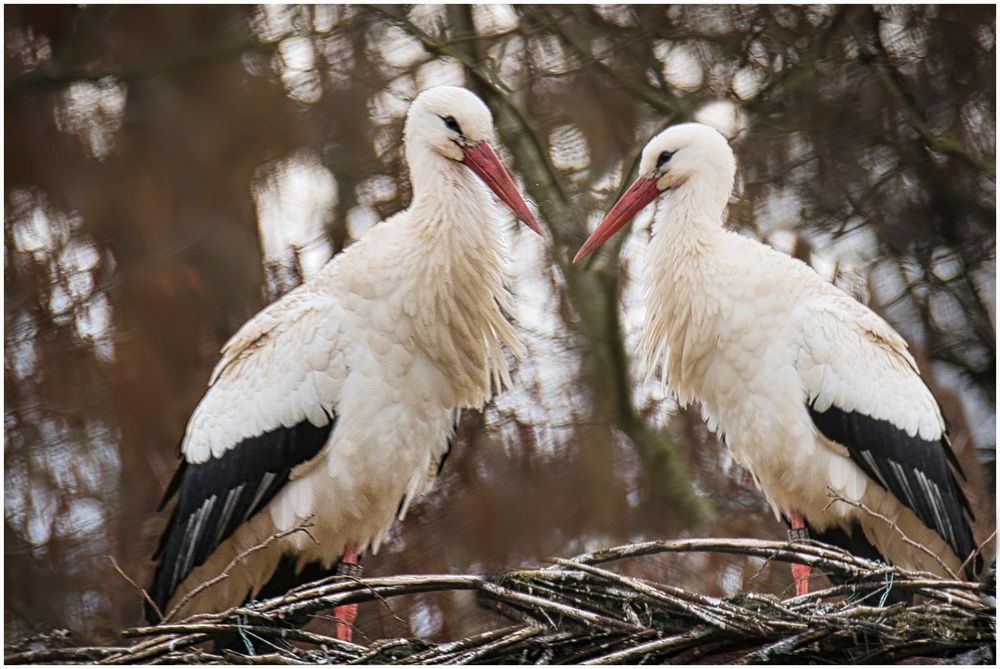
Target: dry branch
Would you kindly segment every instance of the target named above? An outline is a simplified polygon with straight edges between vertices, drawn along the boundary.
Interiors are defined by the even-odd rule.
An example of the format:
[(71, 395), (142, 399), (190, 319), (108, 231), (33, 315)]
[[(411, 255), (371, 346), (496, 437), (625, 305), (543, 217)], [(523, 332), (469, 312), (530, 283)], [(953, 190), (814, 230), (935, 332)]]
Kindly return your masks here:
[[(177, 623), (124, 630), (123, 638), (144, 637), (128, 646), (109, 648), (34, 648), (6, 656), (7, 663), (190, 663), (233, 662), (251, 664), (349, 663), (448, 664), (489, 663), (812, 663), (896, 662), (911, 659), (991, 663), (995, 653), (995, 604), (983, 601), (987, 586), (907, 571), (867, 561), (825, 545), (752, 540), (692, 539), (626, 545), (555, 561), (550, 567), (481, 575), (401, 576), (360, 579), (327, 579), (274, 599), (252, 603), (224, 614), (202, 614)], [(518, 624), (439, 644), (416, 639), (389, 639), (362, 646), (279, 624), (344, 603), (383, 600), (414, 593), (444, 590), (473, 590), (491, 606), (517, 613)], [(771, 595), (747, 593), (727, 598), (711, 597), (662, 583), (622, 575), (598, 564), (669, 552), (718, 552), (809, 564), (848, 580), (846, 584), (783, 600)], [(263, 642), (265, 653), (250, 657), (228, 650), (217, 652), (192, 648), (236, 632)], [(873, 606), (870, 591), (886, 584), (918, 596), (916, 605)]]
[[(307, 531), (313, 524), (313, 516), (310, 515), (292, 528), (286, 531), (273, 534), (262, 542), (248, 548), (237, 554), (217, 576), (201, 583), (190, 591), (167, 612), (166, 616), (160, 616), (163, 622), (169, 621), (192, 599), (207, 589), (212, 587), (229, 577), (233, 568), (250, 555), (266, 548), (274, 542), (295, 533), (302, 532), (308, 535), (316, 543), (316, 539)], [(148, 593), (142, 591), (146, 598), (149, 598)]]

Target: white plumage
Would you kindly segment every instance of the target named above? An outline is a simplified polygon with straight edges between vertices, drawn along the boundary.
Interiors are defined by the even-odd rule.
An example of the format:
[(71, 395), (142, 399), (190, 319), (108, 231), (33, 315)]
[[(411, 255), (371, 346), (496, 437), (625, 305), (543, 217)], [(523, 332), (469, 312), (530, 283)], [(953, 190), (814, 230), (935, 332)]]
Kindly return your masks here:
[(159, 563), (150, 594), (164, 613), (202, 582), (219, 575), (236, 555), (312, 518), (311, 534), (293, 533), (240, 560), (228, 577), (190, 599), (179, 614), (226, 609), (256, 595), (282, 569), (311, 574), (331, 569), (348, 546), (377, 550), (396, 515), (402, 516), (414, 497), (426, 491), (448, 449), (459, 407), (481, 407), (494, 390), (510, 384), (503, 347), (520, 357), (524, 350), (506, 314), (512, 311), (505, 283), (505, 251), (490, 189), (537, 232), (539, 228), (489, 144), (495, 141), (489, 109), (465, 88), (441, 87), (422, 92), (413, 102), (405, 125), (405, 148), (413, 185), (413, 202), (328, 263), (319, 274), (249, 320), (224, 347), (207, 392), (189, 421), (182, 445), (184, 462), (166, 497), (179, 491), (179, 499), (157, 555)]
[[(578, 252), (577, 261), (604, 242), (646, 205), (656, 201), (651, 242), (646, 254), (648, 274), (646, 322), (640, 346), (648, 370), (659, 369), (681, 403), (699, 402), (708, 424), (728, 445), (737, 461), (751, 472), (776, 514), (790, 523), (801, 517), (814, 537), (866, 556), (943, 575), (973, 572), (974, 561), (966, 562), (975, 548), (969, 527), (969, 506), (953, 474), (961, 472), (947, 442), (942, 415), (902, 338), (882, 318), (818, 276), (808, 265), (722, 227), (723, 215), (735, 178), (735, 158), (723, 136), (709, 127), (693, 123), (671, 127), (652, 139), (643, 150), (639, 177)], [(927, 547), (926, 553), (907, 544), (900, 534)], [(885, 516), (888, 524), (856, 505)], [(854, 503), (833, 502), (832, 494)]]

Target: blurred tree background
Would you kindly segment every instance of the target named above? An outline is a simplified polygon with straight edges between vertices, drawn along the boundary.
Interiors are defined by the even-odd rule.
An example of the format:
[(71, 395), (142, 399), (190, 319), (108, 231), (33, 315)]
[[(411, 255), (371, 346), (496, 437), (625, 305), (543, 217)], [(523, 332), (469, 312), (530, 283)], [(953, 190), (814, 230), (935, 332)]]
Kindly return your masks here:
[[(297, 6), (21, 6), (5, 6), (5, 631), (8, 641), (55, 627), (69, 628), (79, 640), (108, 641), (119, 627), (139, 622), (141, 599), (112, 563), (144, 585), (151, 574), (150, 554), (166, 519), (154, 510), (177, 461), (177, 444), (225, 341), (244, 321), (410, 199), (400, 142), (404, 110), (419, 89), (443, 83), (472, 87), (493, 110), (504, 155), (548, 231), (545, 242), (510, 223), (508, 238), (519, 328), (531, 354), (515, 368), (515, 386), (480, 413), (466, 411), (455, 448), (434, 491), (397, 526), (387, 547), (366, 561), (366, 574), (487, 572), (632, 540), (698, 535), (781, 538), (785, 530), (693, 410), (677, 408), (665, 388), (629, 364), (644, 310), (636, 261), (648, 237), (648, 214), (582, 269), (568, 261), (630, 177), (644, 141), (668, 124), (695, 119), (716, 126), (730, 137), (741, 165), (729, 225), (799, 257), (885, 316), (908, 339), (943, 405), (978, 513), (980, 537), (994, 524), (995, 382), (995, 8), (988, 6)], [(361, 606), (359, 639), (408, 634), (453, 638), (497, 623), (468, 593), (445, 593)], [(776, 593), (791, 586), (787, 568), (743, 558), (673, 556), (632, 564), (633, 572), (718, 595), (749, 589)]]

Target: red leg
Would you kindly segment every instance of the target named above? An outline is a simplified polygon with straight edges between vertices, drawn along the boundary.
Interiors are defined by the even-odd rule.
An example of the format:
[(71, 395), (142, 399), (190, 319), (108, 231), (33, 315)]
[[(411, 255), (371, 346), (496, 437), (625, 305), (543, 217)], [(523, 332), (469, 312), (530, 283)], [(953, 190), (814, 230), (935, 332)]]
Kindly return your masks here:
[[(792, 563), (791, 570), (796, 587), (796, 596), (808, 594), (809, 590), (809, 580), (811, 573), (811, 566), (802, 564)], [(790, 539), (795, 540), (799, 538), (807, 538), (808, 536), (804, 517), (798, 511), (793, 511), (791, 519), (791, 524)]]
[[(358, 604), (346, 604), (334, 608), (333, 613), (335, 620), (337, 638), (348, 642), (352, 641), (352, 635), (353, 625), (357, 617), (358, 609)], [(340, 560), (340, 566), (337, 570), (342, 573), (355, 574), (359, 573), (359, 558), (356, 544), (351, 543), (346, 546)]]

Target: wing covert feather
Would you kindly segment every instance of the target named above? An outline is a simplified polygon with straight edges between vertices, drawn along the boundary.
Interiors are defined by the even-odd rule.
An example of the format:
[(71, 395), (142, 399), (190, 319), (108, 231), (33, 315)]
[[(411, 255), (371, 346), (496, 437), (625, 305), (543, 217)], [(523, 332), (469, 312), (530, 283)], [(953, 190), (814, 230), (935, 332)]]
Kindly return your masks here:
[(189, 421), (182, 447), (186, 460), (196, 463), (218, 457), (244, 439), (266, 433), (278, 427), (290, 428), (306, 420), (317, 426), (325, 424), (334, 413), (347, 371), (339, 306), (333, 298), (317, 292), (296, 289), (261, 312), (242, 327), (223, 348), (223, 356), (213, 372), (210, 387)]

